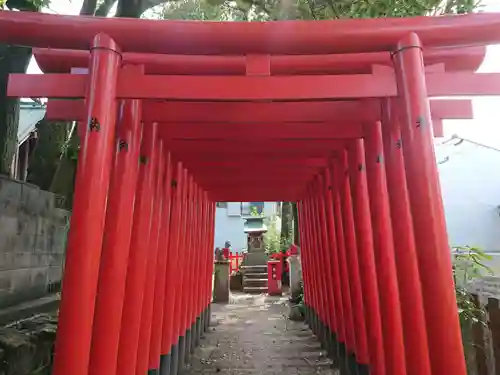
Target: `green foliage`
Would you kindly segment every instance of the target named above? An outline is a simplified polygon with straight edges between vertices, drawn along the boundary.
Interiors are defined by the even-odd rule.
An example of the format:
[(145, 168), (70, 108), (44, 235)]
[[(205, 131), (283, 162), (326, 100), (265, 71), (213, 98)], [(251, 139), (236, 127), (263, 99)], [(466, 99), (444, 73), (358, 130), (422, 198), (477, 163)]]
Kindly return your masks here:
[(482, 250), (480, 248), (467, 246), (454, 247), (454, 276), (457, 284), (464, 285), (482, 276), (493, 274), (493, 270), (484, 263), (492, 259), (492, 257), (487, 254)]
[(249, 20), (249, 9), (238, 7), (237, 3), (232, 1), (208, 0), (179, 0), (177, 1), (168, 1), (163, 4), (153, 8), (144, 15), (148, 18), (171, 20), (175, 19), (182, 20), (198, 20), (221, 21), (245, 21)]
[(472, 295), (467, 288), (470, 283), (483, 276), (493, 274), (492, 270), (484, 263), (492, 258), (477, 247), (463, 246), (454, 249), (453, 275), (455, 280), (455, 286), (458, 310), (461, 322), (465, 325), (479, 323), (484, 321), (484, 309), (477, 307)]
[(479, 3), (475, 0), (450, 0), (446, 1), (438, 0), (359, 0), (302, 0), (283, 6), (284, 2), (280, 0), (265, 0), (254, 3), (257, 10), (265, 13), (269, 19), (275, 20), (284, 19), (298, 19), (309, 20), (313, 19), (322, 20), (331, 19), (364, 18), (403, 17), (408, 17), (422, 15), (459, 14), (471, 12), (478, 7)]
[(271, 254), (282, 252), (286, 251), (289, 247), (290, 243), (283, 241), (278, 230), (278, 225), (277, 216), (272, 216), (274, 217), (267, 218), (265, 223), (268, 229), (268, 230), (264, 235), (266, 253)]
[(251, 206), (250, 209), (250, 216), (255, 217), (262, 217), (263, 215), (264, 214), (259, 214), (258, 209), (257, 211), (257, 207), (253, 206)]
[[(4, 4), (8, 9), (15, 10), (25, 11), (38, 12), (44, 7), (48, 6), (50, 2), (49, 0), (4, 0)], [(0, 0), (0, 7), (2, 4), (2, 0)]]
[(294, 217), (292, 207), (292, 202), (282, 202), (281, 207), (281, 232), (280, 234), (281, 238), (280, 240), (282, 244), (288, 248), (294, 241)]
[[(464, 350), (467, 358), (472, 358), (474, 346), (472, 336), (472, 327), (477, 324), (481, 324), (486, 325), (486, 310), (476, 302), (475, 298), (468, 290), (468, 285), (475, 280), (483, 276), (493, 274), (492, 270), (484, 263), (492, 258), (477, 247), (461, 246), (454, 249), (453, 270), (453, 274), (455, 281), (455, 288), (458, 312), (460, 321)], [(469, 366), (471, 361), (468, 361)]]
[(266, 224), (268, 231), (264, 234), (265, 248), (267, 253), (270, 254), (278, 253), (280, 250), (280, 235), (277, 229), (277, 217), (271, 217), (266, 219)]
[(168, 1), (152, 9), (146, 16), (147, 18), (193, 20), (238, 21), (294, 20), (316, 20), (360, 18), (405, 17), (424, 15), (460, 14), (471, 12), (478, 8), (480, 0), (386, 0), (382, 1), (368, 0), (299, 0), (292, 2), (281, 0), (238, 0), (234, 1), (222, 0), (179, 0), (177, 1)]

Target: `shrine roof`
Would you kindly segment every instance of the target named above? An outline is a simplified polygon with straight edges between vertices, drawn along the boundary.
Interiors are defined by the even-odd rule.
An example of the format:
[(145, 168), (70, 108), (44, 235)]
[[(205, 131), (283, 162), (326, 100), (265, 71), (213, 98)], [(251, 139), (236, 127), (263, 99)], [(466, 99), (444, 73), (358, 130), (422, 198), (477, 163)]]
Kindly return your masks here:
[(250, 233), (267, 232), (268, 228), (264, 223), (265, 216), (250, 216), (243, 218), (246, 220), (244, 226), (244, 232), (246, 233)]

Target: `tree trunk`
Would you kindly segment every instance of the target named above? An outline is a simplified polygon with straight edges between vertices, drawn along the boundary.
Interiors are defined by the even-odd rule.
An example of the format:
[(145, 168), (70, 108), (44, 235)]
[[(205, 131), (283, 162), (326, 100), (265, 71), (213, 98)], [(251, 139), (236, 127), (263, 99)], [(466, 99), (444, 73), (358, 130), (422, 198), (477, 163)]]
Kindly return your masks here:
[(299, 229), (298, 224), (299, 226), (297, 203), (292, 203), (293, 221), (293, 243), (297, 245), (300, 245)]
[(126, 1), (118, 1), (117, 9), (115, 17), (117, 17), (139, 18), (144, 11), (142, 1), (140, 0), (128, 0)]
[(42, 120), (36, 125), (37, 133), (37, 142), (35, 146), (29, 163), (28, 172), (28, 182), (36, 185), (43, 190), (49, 190), (52, 184), (57, 170), (58, 164), (67, 136), (67, 127), (65, 122), (54, 123)]
[(76, 172), (76, 159), (75, 155), (78, 149), (79, 141), (76, 130), (70, 134), (72, 124), (68, 122), (49, 122), (42, 120), (36, 126), (38, 139), (29, 162), (27, 181), (38, 186), (44, 190), (50, 191), (65, 198), (65, 208), (71, 208), (72, 199), (74, 187), (74, 179)]
[(281, 246), (289, 246), (291, 242), (291, 239), (293, 227), (293, 221), (292, 206), (291, 202), (282, 202), (281, 228), (281, 232), (280, 239)]
[(10, 73), (25, 73), (29, 64), (32, 54), (31, 48), (18, 46), (0, 45), (0, 174), (10, 175), (13, 159), (16, 151), (20, 101), (18, 98), (7, 98), (7, 92), (8, 78)]

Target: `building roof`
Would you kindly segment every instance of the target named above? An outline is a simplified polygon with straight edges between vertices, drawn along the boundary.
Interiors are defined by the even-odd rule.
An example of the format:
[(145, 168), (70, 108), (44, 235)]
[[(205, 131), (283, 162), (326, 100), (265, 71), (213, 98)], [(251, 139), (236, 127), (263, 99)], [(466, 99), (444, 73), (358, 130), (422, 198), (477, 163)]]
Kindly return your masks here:
[(28, 138), (29, 134), (35, 130), (37, 124), (45, 115), (45, 107), (38, 103), (30, 100), (23, 99), (20, 103), (20, 108), (19, 123), (17, 135), (17, 140), (18, 144), (22, 143)]

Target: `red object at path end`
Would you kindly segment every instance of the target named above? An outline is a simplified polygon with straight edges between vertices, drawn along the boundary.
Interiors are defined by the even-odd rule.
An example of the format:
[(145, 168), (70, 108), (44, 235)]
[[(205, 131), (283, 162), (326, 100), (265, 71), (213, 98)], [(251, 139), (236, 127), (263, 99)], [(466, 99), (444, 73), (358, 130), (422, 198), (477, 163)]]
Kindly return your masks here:
[(223, 248), (223, 254), (224, 258), (229, 259), (230, 252), (229, 248)]

